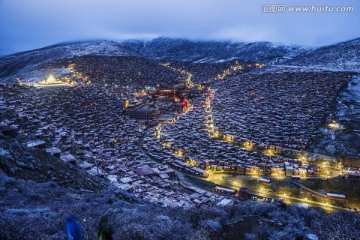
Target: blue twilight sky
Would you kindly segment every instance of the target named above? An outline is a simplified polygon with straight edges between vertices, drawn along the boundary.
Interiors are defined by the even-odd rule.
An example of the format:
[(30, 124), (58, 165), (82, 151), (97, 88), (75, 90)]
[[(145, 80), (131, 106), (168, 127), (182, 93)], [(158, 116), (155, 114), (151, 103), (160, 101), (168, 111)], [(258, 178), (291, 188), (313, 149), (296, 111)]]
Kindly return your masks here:
[[(320, 46), (360, 37), (360, 0), (217, 0), (0, 0), (0, 55), (10, 54), (15, 52), (28, 50), (66, 41), (76, 41), (92, 39), (100, 39), (119, 40), (133, 38), (152, 38), (160, 36), (210, 40), (257, 41), (269, 41), (287, 44), (294, 44), (308, 46)], [(288, 10), (288, 6), (313, 6), (354, 6), (353, 12), (331, 13), (327, 12), (315, 13), (295, 13)], [(269, 4), (281, 4), (286, 6), (286, 13), (264, 13), (262, 9), (269, 11)]]

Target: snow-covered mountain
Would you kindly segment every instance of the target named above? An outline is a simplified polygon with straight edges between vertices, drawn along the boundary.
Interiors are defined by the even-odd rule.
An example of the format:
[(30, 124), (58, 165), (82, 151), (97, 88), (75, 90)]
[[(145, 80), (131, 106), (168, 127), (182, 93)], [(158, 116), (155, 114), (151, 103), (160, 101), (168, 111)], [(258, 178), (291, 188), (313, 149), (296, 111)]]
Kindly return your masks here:
[(309, 52), (303, 53), (283, 63), (284, 65), (297, 66), (334, 70), (339, 70), (360, 71), (360, 38), (359, 38), (348, 41), (342, 42), (335, 44), (319, 48)]
[[(293, 71), (326, 70), (339, 70), (360, 71), (360, 38), (349, 41), (336, 44), (315, 49), (306, 48), (297, 46), (289, 46), (267, 42), (237, 43), (226, 41), (194, 41), (183, 39), (158, 38), (150, 40), (129, 40), (121, 42), (107, 41), (96, 41), (63, 43), (50, 46), (43, 48), (25, 52), (22, 52), (0, 58), (0, 82), (12, 82), (16, 77), (29, 79), (37, 79), (48, 73), (41, 67), (45, 64), (57, 61), (64, 58), (69, 58), (88, 55), (109, 56), (141, 56), (151, 60), (174, 61), (178, 61), (194, 63), (217, 63), (235, 60), (258, 62), (265, 63), (268, 67), (263, 71)], [(52, 69), (51, 72), (59, 71), (59, 75), (63, 74), (64, 69)]]
[(89, 42), (78, 42), (64, 43), (53, 45), (43, 48), (25, 52), (18, 53), (0, 58), (0, 78), (4, 78), (16, 74), (26, 73), (34, 70), (38, 66), (54, 61), (65, 58), (88, 55), (111, 56), (136, 56), (137, 54), (130, 49), (118, 43), (111, 41), (91, 41)]
[(184, 39), (158, 38), (148, 41), (134, 40), (124, 41), (122, 44), (130, 48), (145, 57), (158, 60), (164, 60), (183, 61), (200, 63), (204, 62), (208, 63), (221, 62), (237, 59), (247, 61), (259, 61), (268, 63), (269, 62), (283, 61), (307, 51), (307, 49), (296, 46), (288, 46), (266, 42), (242, 43), (244, 42), (237, 43), (222, 41), (192, 41)]

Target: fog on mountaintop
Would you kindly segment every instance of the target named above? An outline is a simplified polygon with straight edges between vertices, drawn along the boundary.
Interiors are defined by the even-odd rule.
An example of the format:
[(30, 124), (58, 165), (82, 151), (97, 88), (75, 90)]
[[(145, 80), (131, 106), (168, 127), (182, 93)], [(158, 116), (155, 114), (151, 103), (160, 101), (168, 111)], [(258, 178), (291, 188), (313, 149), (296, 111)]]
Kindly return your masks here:
[[(154, 38), (160, 36), (179, 37), (191, 39), (244, 41), (246, 42), (263, 41), (280, 42), (286, 44), (294, 44), (306, 46), (321, 46), (358, 37), (360, 32), (357, 26), (359, 15), (359, 1), (352, 0), (340, 3), (341, 5), (354, 7), (354, 11), (337, 13), (322, 12), (312, 13), (301, 12), (267, 13), (264, 8), (273, 2), (263, 1), (252, 2), (235, 0), (220, 1), (212, 0), (184, 1), (177, 0), (173, 1), (156, 0), (150, 1), (139, 0), (135, 1), (127, 0), (118, 1), (112, 0), (99, 1), (89, 0), (79, 0), (75, 1), (67, 0), (40, 1), (36, 0), (2, 0), (0, 4), (0, 23), (1, 27), (0, 38), (0, 55), (5, 55), (21, 51), (29, 50), (65, 41), (96, 39), (108, 39), (113, 40)], [(287, 6), (338, 6), (340, 1), (313, 1), (295, 0), (290, 2), (282, 1), (275, 2)]]

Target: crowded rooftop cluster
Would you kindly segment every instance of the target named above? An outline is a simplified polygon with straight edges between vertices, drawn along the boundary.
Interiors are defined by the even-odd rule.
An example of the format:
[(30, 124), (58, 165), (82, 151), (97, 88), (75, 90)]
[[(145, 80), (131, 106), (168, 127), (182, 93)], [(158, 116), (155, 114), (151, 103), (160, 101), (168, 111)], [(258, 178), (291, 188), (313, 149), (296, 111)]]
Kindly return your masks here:
[(99, 56), (83, 56), (74, 58), (64, 59), (52, 64), (47, 65), (48, 68), (65, 67), (71, 67), (78, 72), (90, 79), (93, 84), (105, 86), (106, 85), (116, 85), (123, 88), (131, 88), (139, 90), (144, 89), (145, 86), (157, 86), (157, 85), (166, 89), (173, 86), (176, 82), (183, 80), (182, 76), (180, 73), (171, 70), (153, 61), (139, 57), (121, 57)]
[(331, 112), (331, 108), (335, 103), (337, 93), (350, 81), (352, 74), (348, 73), (320, 72), (306, 72), (302, 73), (264, 74), (256, 75), (250, 74), (239, 77), (234, 77), (213, 87), (216, 89), (216, 96), (212, 101), (213, 116), (215, 124), (223, 133), (251, 141), (257, 145), (272, 146), (280, 149), (287, 149), (300, 150), (304, 149), (312, 138), (316, 135), (318, 128), (323, 121)]
[(175, 120), (175, 123), (163, 124), (159, 127), (154, 128), (148, 133), (149, 137), (145, 138), (144, 147), (149, 155), (166, 163), (177, 169), (203, 177), (207, 177), (210, 172), (235, 172), (240, 174), (261, 175), (267, 175), (278, 178), (295, 176), (302, 177), (320, 176), (320, 167), (313, 164), (302, 164), (302, 162), (295, 154), (291, 157), (267, 154), (255, 149), (250, 148), (224, 134), (218, 133), (211, 134), (211, 133), (206, 123), (210, 116), (204, 111), (205, 105), (204, 101), (200, 99), (193, 102), (192, 111), (184, 114)]
[(174, 171), (169, 166), (155, 162), (144, 155), (138, 145), (142, 138), (145, 127), (150, 121), (132, 119), (123, 109), (122, 99), (128, 95), (121, 88), (113, 87), (104, 87), (92, 84), (71, 86), (65, 85), (49, 87), (36, 87), (25, 85), (1, 85), (2, 106), (2, 117), (1, 122), (2, 126), (11, 126), (17, 133), (17, 137), (30, 148), (41, 149), (56, 157), (93, 175), (109, 179), (113, 184), (138, 196), (164, 206), (196, 206), (204, 204), (212, 205), (214, 201), (214, 194), (179, 183)]
[(330, 108), (334, 103), (336, 94), (350, 79), (352, 75), (347, 73), (335, 73), (323, 72), (321, 73), (288, 73), (283, 75), (277, 74), (265, 74), (259, 75), (245, 74), (240, 77), (233, 77), (232, 81), (217, 82), (214, 86), (216, 90), (210, 88), (207, 94), (193, 100), (192, 111), (177, 118), (175, 124), (166, 124), (152, 130), (150, 137), (145, 139), (146, 147), (149, 153), (180, 169), (206, 177), (209, 173), (204, 170), (225, 171), (230, 171), (249, 174), (265, 174), (277, 177), (288, 177), (334, 176), (340, 172), (325, 171), (319, 166), (307, 162), (308, 158), (314, 159), (314, 155), (304, 150), (309, 142), (317, 133), (318, 128), (330, 113)]
[(218, 80), (222, 80), (226, 77), (233, 76), (249, 72), (255, 69), (264, 67), (264, 65), (260, 63), (249, 63), (243, 62), (236, 60), (238, 61), (231, 61), (212, 63), (198, 63), (176, 62), (172, 62), (171, 65), (177, 68), (181, 69), (185, 69), (193, 75), (192, 79), (194, 83), (200, 84), (203, 83), (207, 83)]
[(321, 177), (339, 174), (326, 171), (312, 162), (305, 162), (310, 155), (304, 150), (328, 115), (337, 94), (353, 75), (345, 72), (287, 73), (278, 74), (270, 73), (256, 74), (256, 70), (265, 66), (260, 63), (242, 63), (236, 62), (211, 64), (163, 63), (152, 61), (139, 57), (118, 57), (85, 56), (65, 59), (56, 63), (48, 64), (45, 68), (64, 68), (68, 70), (64, 83), (52, 75), (37, 85), (23, 84), (19, 81), (12, 85), (1, 85), (2, 106), (1, 126), (10, 126), (16, 130), (17, 136), (30, 148), (42, 149), (52, 155), (93, 175), (108, 179), (114, 185), (145, 199), (163, 206), (197, 206), (218, 204), (221, 200), (207, 188), (199, 188), (191, 182), (194, 177), (207, 177), (213, 173), (230, 172), (257, 176), (266, 175), (277, 178), (290, 177)]

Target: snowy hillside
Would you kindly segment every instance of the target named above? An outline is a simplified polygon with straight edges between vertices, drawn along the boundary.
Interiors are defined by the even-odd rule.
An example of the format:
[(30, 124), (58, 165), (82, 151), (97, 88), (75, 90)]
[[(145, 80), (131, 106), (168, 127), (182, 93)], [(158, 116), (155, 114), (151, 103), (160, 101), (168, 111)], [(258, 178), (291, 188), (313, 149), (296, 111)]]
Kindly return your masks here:
[(324, 69), (337, 70), (360, 71), (360, 38), (340, 43), (319, 48), (309, 52), (301, 54), (283, 63), (284, 65), (297, 66), (303, 66), (307, 67)]
[(0, 79), (24, 73), (28, 73), (32, 71), (37, 67), (46, 63), (52, 62), (60, 59), (86, 55), (113, 56), (135, 56), (137, 54), (131, 50), (113, 41), (94, 41), (92, 42), (66, 43), (54, 45), (26, 52), (22, 52), (0, 58)]
[(223, 41), (193, 41), (182, 39), (157, 38), (149, 41), (131, 40), (123, 42), (123, 45), (129, 47), (143, 56), (153, 59), (162, 60), (185, 61), (199, 63), (207, 63), (222, 62), (237, 59), (247, 61), (259, 61), (267, 63), (277, 61), (283, 61), (300, 54), (306, 51), (306, 49), (296, 46), (287, 46), (279, 44), (274, 44), (269, 42), (239, 43), (235, 43)]

